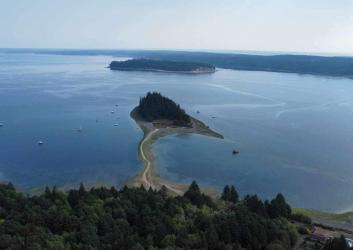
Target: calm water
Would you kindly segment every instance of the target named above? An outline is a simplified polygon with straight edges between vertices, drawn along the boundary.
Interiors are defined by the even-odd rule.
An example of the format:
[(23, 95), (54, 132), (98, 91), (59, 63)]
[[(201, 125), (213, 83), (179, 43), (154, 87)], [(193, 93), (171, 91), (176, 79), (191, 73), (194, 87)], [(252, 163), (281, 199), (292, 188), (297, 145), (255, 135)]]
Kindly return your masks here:
[[(283, 192), (293, 206), (307, 207), (339, 211), (353, 209), (353, 80), (345, 79), (274, 73), (221, 70), (211, 75), (186, 75), (140, 72), (113, 72), (105, 68), (113, 58), (106, 57), (41, 55), (29, 54), (0, 54), (0, 122), (5, 124), (0, 129), (0, 180), (11, 180), (22, 189), (29, 190), (46, 185), (71, 186), (83, 181), (90, 183), (106, 183), (119, 186), (136, 174), (142, 166), (138, 159), (137, 148), (142, 133), (129, 117), (129, 112), (137, 103), (139, 97), (149, 91), (160, 91), (182, 105), (189, 113), (202, 120), (225, 136), (225, 141), (196, 135), (178, 135), (163, 138), (154, 145), (158, 173), (165, 178), (187, 183), (194, 179), (203, 184), (220, 189), (225, 184), (234, 184), (241, 194), (256, 193), (265, 198), (271, 197), (278, 191)], [(235, 156), (231, 155), (234, 148), (241, 152)], [(45, 141), (43, 146), (36, 145), (38, 140)], [(82, 126), (82, 133), (76, 130)]]

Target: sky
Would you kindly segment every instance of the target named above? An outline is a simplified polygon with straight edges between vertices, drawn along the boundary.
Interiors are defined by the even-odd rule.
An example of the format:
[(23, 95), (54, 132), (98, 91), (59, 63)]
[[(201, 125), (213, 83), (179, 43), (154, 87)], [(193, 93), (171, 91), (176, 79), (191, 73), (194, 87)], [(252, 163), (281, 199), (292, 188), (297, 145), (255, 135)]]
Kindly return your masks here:
[(353, 53), (353, 0), (189, 0), (0, 0), (0, 48), (84, 48), (107, 49), (137, 49), (226, 50), (305, 52), (332, 53)]

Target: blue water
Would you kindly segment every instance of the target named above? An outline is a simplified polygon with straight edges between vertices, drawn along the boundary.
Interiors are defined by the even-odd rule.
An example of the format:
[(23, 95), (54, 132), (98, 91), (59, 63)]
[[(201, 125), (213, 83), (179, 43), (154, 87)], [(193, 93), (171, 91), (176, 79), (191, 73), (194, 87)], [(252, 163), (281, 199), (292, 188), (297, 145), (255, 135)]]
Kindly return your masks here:
[[(135, 103), (135, 98), (130, 98), (128, 93), (122, 93), (119, 89), (123, 80), (118, 76), (111, 77), (111, 72), (103, 67), (111, 58), (89, 57), (45, 56), (30, 55), (1, 55), (0, 60), (0, 120), (5, 124), (0, 130), (0, 178), (4, 180), (11, 180), (21, 188), (26, 190), (47, 185), (68, 186), (75, 186), (82, 181), (89, 184), (104, 183), (119, 186), (134, 176), (141, 166), (137, 156), (136, 146), (142, 134), (135, 124), (129, 119), (129, 112)], [(39, 140), (44, 142), (43, 146), (36, 145)], [(76, 131), (82, 126), (82, 132)]]
[[(13, 182), (24, 191), (47, 185), (76, 186), (80, 182), (95, 184), (100, 183), (120, 186), (137, 174), (142, 165), (138, 158), (137, 147), (142, 133), (129, 116), (130, 111), (147, 91), (159, 91), (178, 102), (192, 115), (203, 121), (225, 136), (224, 140), (195, 135), (176, 135), (163, 138), (154, 145), (158, 174), (166, 178), (187, 183), (194, 179), (202, 184), (221, 189), (224, 184), (234, 184), (241, 194), (256, 193), (266, 199), (278, 192), (283, 192), (293, 206), (339, 211), (353, 209), (353, 80), (292, 74), (220, 70), (214, 74), (198, 75), (187, 75), (146, 72), (127, 72), (111, 71), (105, 68), (113, 58), (102, 56), (74, 56), (1, 53), (0, 58), (0, 122), (5, 123), (0, 129), (0, 180)], [(241, 152), (235, 156), (231, 155), (233, 148)], [(37, 140), (44, 140), (44, 145), (38, 147)], [(76, 130), (82, 126), (82, 133)]]

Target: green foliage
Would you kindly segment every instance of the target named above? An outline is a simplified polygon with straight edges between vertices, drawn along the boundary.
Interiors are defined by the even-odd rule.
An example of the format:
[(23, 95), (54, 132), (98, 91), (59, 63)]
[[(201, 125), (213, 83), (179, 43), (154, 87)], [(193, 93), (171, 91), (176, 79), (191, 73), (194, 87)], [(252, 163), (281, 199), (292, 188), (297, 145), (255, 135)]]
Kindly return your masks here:
[(187, 191), (185, 192), (184, 197), (188, 199), (191, 203), (191, 204), (201, 207), (204, 205), (206, 205), (210, 207), (214, 207), (214, 203), (212, 202), (211, 198), (203, 194), (202, 194), (196, 181), (193, 181)]
[(152, 121), (160, 119), (164, 119), (171, 120), (175, 125), (190, 126), (190, 118), (180, 106), (170, 99), (161, 95), (160, 93), (156, 92), (148, 92), (146, 96), (141, 98), (138, 107), (138, 111), (141, 116), (148, 121)]
[(290, 218), (291, 214), (291, 207), (287, 204), (283, 195), (279, 193), (276, 197), (269, 202), (267, 200), (264, 202), (255, 195), (249, 195), (245, 196), (244, 201), (243, 201), (249, 210), (253, 212), (266, 217), (275, 218), (283, 217), (284, 218)]
[(221, 196), (221, 199), (227, 201), (235, 203), (237, 203), (239, 199), (239, 197), (238, 193), (233, 185), (230, 188), (227, 184), (224, 188), (223, 192)]
[(289, 224), (288, 227), (289, 236), (292, 247), (297, 240), (299, 236), (298, 233), (297, 229), (293, 224)]
[(294, 213), (299, 213), (307, 216), (311, 218), (315, 218), (325, 220), (333, 220), (350, 224), (352, 223), (353, 213), (353, 212), (337, 213), (322, 211), (310, 209), (298, 208), (294, 208), (292, 209)]
[(353, 59), (350, 57), (328, 57), (320, 56), (298, 55), (252, 55), (228, 53), (186, 52), (181, 51), (179, 52), (170, 52), (166, 51), (162, 52), (148, 52), (140, 53), (139, 56), (143, 55), (150, 58), (163, 60), (184, 61), (192, 61), (208, 63), (220, 68), (242, 70), (283, 72), (287, 72), (303, 74), (323, 75), (330, 76), (342, 76), (351, 78), (353, 75)]
[(274, 198), (276, 199), (271, 200), (271, 202), (269, 205), (268, 210), (268, 214), (273, 218), (280, 217), (280, 216), (288, 218), (291, 214), (291, 210), (290, 206), (286, 203), (284, 196), (280, 193)]
[(302, 226), (298, 228), (298, 233), (303, 234), (301, 235), (306, 235), (310, 233), (311, 233), (311, 232), (310, 228), (309, 228), (305, 226)]
[(65, 243), (64, 237), (56, 235), (53, 235), (53, 236), (46, 240), (45, 245), (46, 243), (46, 249), (51, 250), (64, 250), (68, 249), (68, 247)]
[(157, 191), (125, 187), (119, 191), (114, 188), (93, 188), (87, 191), (82, 184), (78, 190), (70, 190), (66, 193), (59, 191), (55, 187), (51, 189), (47, 188), (41, 195), (31, 196), (25, 196), (15, 190), (12, 185), (0, 184), (0, 218), (2, 222), (0, 226), (0, 249), (48, 249), (52, 250), (73, 249), (180, 249), (290, 249), (296, 239), (296, 234), (289, 222), (282, 217), (274, 219), (260, 213), (249, 210), (247, 202), (230, 203), (216, 202), (206, 195), (202, 194), (196, 182), (193, 182), (184, 196), (170, 197), (166, 195), (165, 190)]
[(266, 250), (285, 250), (285, 248), (279, 243), (275, 242), (273, 243), (272, 243), (266, 247)]
[(215, 67), (209, 64), (195, 62), (175, 61), (158, 60), (144, 59), (130, 59), (132, 60), (120, 61), (114, 61), (110, 63), (110, 69), (115, 70), (144, 70), (159, 71), (182, 72), (192, 72), (196, 71), (211, 72), (215, 72)]
[(258, 198), (257, 195), (247, 195), (246, 197), (245, 195), (244, 202), (245, 204), (250, 211), (258, 214), (263, 216), (267, 216), (268, 214), (267, 210), (268, 206), (268, 204), (266, 201), (266, 206), (263, 202), (263, 201)]
[(292, 220), (306, 224), (312, 224), (312, 221), (310, 217), (300, 213), (293, 213), (290, 215), (290, 219), (292, 219)]

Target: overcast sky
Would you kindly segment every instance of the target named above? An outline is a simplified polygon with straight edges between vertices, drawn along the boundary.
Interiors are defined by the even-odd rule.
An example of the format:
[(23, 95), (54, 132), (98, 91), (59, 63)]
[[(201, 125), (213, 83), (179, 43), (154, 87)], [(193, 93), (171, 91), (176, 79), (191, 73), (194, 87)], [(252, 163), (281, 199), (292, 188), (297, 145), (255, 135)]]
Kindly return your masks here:
[(353, 53), (353, 0), (193, 0), (0, 0), (0, 47), (7, 48), (11, 47), (30, 48), (88, 48), (183, 49), (206, 50), (245, 50), (268, 51), (311, 52), (326, 52)]

